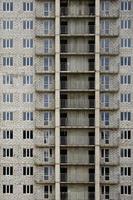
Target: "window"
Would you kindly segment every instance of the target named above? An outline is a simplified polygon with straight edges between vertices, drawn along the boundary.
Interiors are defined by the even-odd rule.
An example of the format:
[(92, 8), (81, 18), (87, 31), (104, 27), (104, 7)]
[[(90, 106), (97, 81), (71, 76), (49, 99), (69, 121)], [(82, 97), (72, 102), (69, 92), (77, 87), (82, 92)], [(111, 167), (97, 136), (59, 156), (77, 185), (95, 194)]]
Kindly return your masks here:
[(44, 60), (44, 71), (48, 71), (51, 67), (52, 69), (52, 57), (45, 57)]
[(24, 85), (28, 85), (33, 84), (33, 76), (29, 75), (25, 75), (24, 77), (23, 75), (23, 83)]
[(127, 57), (122, 57), (120, 58), (120, 62), (121, 66), (131, 66), (131, 56)]
[(121, 121), (131, 121), (131, 112), (122, 112), (121, 111), (120, 116)]
[(13, 148), (3, 148), (3, 157), (13, 157)]
[(23, 102), (25, 103), (29, 103), (33, 102), (33, 93), (23, 93)]
[(33, 121), (33, 112), (23, 112), (23, 121)]
[(121, 176), (131, 176), (131, 167), (121, 167)]
[(33, 11), (33, 2), (23, 2), (23, 11)]
[(126, 11), (131, 10), (131, 1), (125, 0), (126, 1), (121, 1), (121, 9), (122, 11)]
[(33, 66), (33, 57), (23, 57), (23, 66)]
[(121, 47), (124, 48), (130, 48), (131, 46), (131, 38), (124, 38), (122, 39), (121, 40)]
[(101, 175), (105, 177), (104, 178), (105, 180), (109, 180), (110, 178), (110, 168), (108, 167), (102, 167), (101, 170)]
[(3, 57), (3, 66), (13, 66), (13, 57)]
[(50, 141), (51, 135), (52, 135), (51, 130), (45, 130), (44, 133), (44, 144), (49, 144), (49, 139)]
[(33, 175), (33, 167), (29, 167), (28, 165), (28, 167), (24, 166), (23, 169), (23, 175), (30, 175), (28, 176)]
[(110, 44), (109, 46), (110, 41), (107, 37), (106, 39), (101, 39), (101, 47), (104, 51), (109, 52), (109, 51), (110, 47), (109, 49)]
[(52, 167), (50, 166), (46, 166), (48, 167), (44, 167), (44, 180), (49, 180), (49, 177), (52, 176), (53, 170), (52, 172)]
[(131, 76), (129, 75), (122, 75), (120, 78), (121, 84), (131, 84)]
[(52, 185), (45, 185), (44, 188), (44, 198), (48, 199), (49, 197), (50, 194), (51, 196), (52, 192)]
[(49, 20), (45, 20), (44, 23), (44, 34), (48, 34), (53, 33), (53, 21)]
[(45, 94), (44, 97), (44, 107), (49, 107), (50, 103), (52, 103), (52, 96), (48, 94)]
[(131, 139), (131, 130), (122, 130), (121, 133), (121, 139)]
[(13, 2), (3, 2), (3, 11), (13, 11)]
[(110, 2), (108, 1), (101, 1), (101, 8), (102, 12), (106, 13), (104, 14), (109, 14), (110, 6)]
[(13, 139), (13, 130), (3, 130), (3, 139)]
[(33, 48), (33, 39), (23, 39), (23, 48)]
[(11, 193), (9, 194), (13, 193), (13, 185), (3, 185), (3, 193), (9, 193), (7, 194)]
[(123, 194), (130, 195), (131, 193), (131, 185), (127, 185), (123, 186), (122, 184), (121, 189), (121, 194)]
[(109, 34), (109, 30), (111, 28), (109, 27), (110, 23), (109, 25), (109, 20), (105, 20), (103, 21), (102, 19), (101, 24), (101, 32), (104, 34)]
[(4, 19), (3, 24), (3, 29), (6, 30), (12, 30), (13, 28), (13, 21), (9, 20), (7, 20), (5, 21)]
[(13, 93), (3, 93), (3, 102), (9, 103), (13, 102)]
[(44, 89), (48, 89), (49, 87), (52, 83), (52, 76), (48, 75), (45, 75), (44, 78)]
[(101, 120), (103, 121), (104, 125), (109, 125), (109, 112), (101, 112)]
[(104, 140), (105, 144), (109, 144), (109, 135), (110, 137), (109, 132), (107, 129), (106, 131), (102, 131), (101, 134), (101, 140)]
[(29, 30), (33, 29), (33, 21), (31, 20), (26, 20), (28, 21), (23, 21), (23, 29), (25, 30)]
[(101, 78), (101, 83), (104, 88), (105, 89), (109, 89), (109, 76), (107, 75), (102, 75)]
[(3, 170), (3, 175), (13, 175), (13, 167), (12, 166), (8, 167), (10, 166), (6, 167), (4, 165)]
[(121, 93), (120, 98), (121, 102), (131, 102), (131, 94), (129, 93)]
[(23, 194), (33, 194), (33, 185), (23, 185)]
[(3, 84), (13, 84), (13, 75), (3, 75)]
[(109, 69), (109, 57), (102, 56), (100, 60), (101, 65), (101, 69), (106, 70), (108, 71)]
[(131, 149), (121, 149), (120, 154), (121, 152), (121, 157), (131, 157)]
[(101, 190), (102, 195), (103, 195), (106, 197), (104, 198), (109, 200), (110, 198), (109, 193), (110, 195), (110, 187), (108, 186), (102, 186), (101, 188), (102, 192)]
[(13, 39), (3, 39), (3, 48), (13, 48)]
[(46, 16), (51, 15), (49, 14), (53, 11), (53, 7), (52, 2), (45, 2), (44, 5), (44, 16)]
[(49, 53), (51, 51), (53, 44), (53, 43), (52, 39), (45, 39), (44, 42), (44, 51), (45, 53)]
[(48, 125), (51, 120), (52, 122), (52, 112), (48, 111), (45, 111), (44, 114), (44, 125)]
[(101, 149), (101, 156), (104, 160), (105, 162), (109, 162), (109, 149)]
[(52, 155), (52, 149), (45, 149), (44, 152), (44, 162), (48, 162), (49, 160), (50, 157), (51, 159)]
[(130, 29), (131, 27), (131, 20), (121, 20), (121, 29)]
[(23, 139), (33, 139), (33, 130), (23, 130)]
[(102, 106), (107, 107), (109, 107), (109, 94), (108, 93), (105, 93), (101, 94), (101, 102)]
[(23, 157), (33, 157), (33, 149), (32, 148), (30, 149), (23, 148)]
[(4, 120), (9, 121), (13, 121), (13, 112), (3, 112), (3, 120), (6, 121)]

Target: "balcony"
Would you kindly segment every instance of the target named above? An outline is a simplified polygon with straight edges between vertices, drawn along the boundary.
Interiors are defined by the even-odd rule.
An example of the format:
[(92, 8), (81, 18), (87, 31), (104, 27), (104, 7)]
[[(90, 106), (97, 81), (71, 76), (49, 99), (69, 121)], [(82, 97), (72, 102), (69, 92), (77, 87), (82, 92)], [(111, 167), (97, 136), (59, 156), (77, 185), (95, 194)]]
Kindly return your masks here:
[(95, 25), (89, 25), (87, 30), (85, 26), (83, 31), (83, 28), (81, 31), (80, 28), (77, 32), (77, 30), (70, 29), (69, 26), (65, 25), (61, 25), (61, 30), (60, 31), (61, 35), (70, 36), (84, 36), (82, 35), (87, 36), (96, 34), (95, 33)]
[(70, 156), (66, 155), (62, 155), (64, 154), (60, 155), (61, 165), (82, 165), (80, 166), (85, 165), (94, 165), (95, 161), (95, 157), (94, 155), (88, 156), (89, 155), (83, 156), (79, 155), (78, 158), (76, 155), (76, 157), (73, 155)]
[(78, 55), (76, 54), (80, 55), (84, 55), (83, 54), (87, 55), (90, 54), (94, 54), (95, 50), (95, 44), (92, 44), (84, 45), (84, 48), (82, 49), (77, 48), (77, 45), (67, 44), (62, 44), (61, 42), (61, 54), (69, 54)]
[(102, 18), (119, 18), (119, 9), (115, 8), (110, 9), (112, 10), (109, 10), (105, 11), (107, 10), (103, 11), (101, 9), (100, 16)]
[(100, 183), (103, 184), (111, 184), (111, 185), (115, 184), (119, 184), (120, 178), (118, 174), (111, 173), (110, 175), (106, 176), (100, 176)]
[(113, 46), (112, 48), (112, 46), (108, 48), (102, 48), (101, 46), (100, 50), (100, 54), (103, 55), (110, 55), (115, 56), (119, 55), (119, 46)]
[(104, 36), (109, 37), (118, 37), (119, 35), (119, 28), (115, 26), (110, 27), (112, 28), (106, 30), (102, 29), (100, 30), (100, 34), (101, 38), (103, 36), (106, 37)]
[(43, 174), (44, 173), (43, 170), (39, 173), (35, 173), (34, 178), (35, 182), (41, 184), (50, 183), (54, 183), (55, 182), (55, 178), (54, 175), (48, 176), (45, 177)]
[(69, 200), (68, 197), (68, 193), (66, 192), (61, 192), (61, 200)]
[(100, 140), (100, 145), (101, 147), (105, 147), (110, 148), (108, 147), (113, 148), (117, 148), (119, 145), (119, 138), (115, 136), (109, 136), (111, 137), (107, 140), (108, 139), (104, 140), (105, 139), (101, 140), (103, 139)]
[(51, 102), (47, 102), (45, 103), (44, 104), (43, 99), (36, 98), (35, 105), (35, 110), (42, 110), (40, 111), (45, 110), (53, 110), (55, 106), (54, 99), (51, 100)]
[(42, 92), (46, 91), (44, 92), (49, 91), (54, 91), (54, 82), (52, 85), (52, 83), (48, 85), (44, 85), (44, 83), (42, 82), (37, 82), (35, 86), (35, 90), (38, 92)]
[(90, 146), (94, 146), (95, 142), (95, 137), (93, 136), (88, 136), (90, 137), (87, 136), (85, 137), (77, 135), (77, 137), (61, 136), (60, 139), (60, 144), (67, 147), (67, 146), (72, 147), (77, 147), (75, 148), (80, 147), (86, 147), (88, 148)]
[(110, 121), (106, 122), (104, 121), (100, 121), (100, 128), (104, 128), (103, 129), (105, 128), (110, 129), (118, 129), (119, 127), (119, 120), (120, 119), (116, 118), (117, 117), (113, 115), (109, 118), (111, 118)]
[(115, 99), (111, 99), (109, 102), (101, 102), (100, 105), (100, 110), (109, 110), (113, 111), (114, 110), (118, 110), (119, 108), (119, 100)]
[[(120, 193), (115, 191), (115, 189), (112, 189), (112, 192), (111, 190), (109, 195), (108, 193), (107, 195), (109, 198), (107, 199), (112, 200), (121, 200), (120, 195)], [(106, 196), (106, 193), (105, 195), (101, 194), (100, 197), (101, 200), (107, 200)], [(126, 199), (127, 199), (127, 198), (126, 197)], [(125, 200), (125, 199), (124, 198), (124, 200)]]
[(95, 63), (94, 62), (88, 63), (86, 63), (83, 67), (82, 65), (82, 69), (80, 65), (79, 67), (75, 65), (74, 67), (73, 65), (69, 63), (69, 64), (66, 62), (61, 62), (61, 73), (65, 73), (63, 72), (72, 74), (76, 73), (74, 74), (80, 73), (84, 73), (82, 74), (87, 73), (92, 73), (90, 74), (94, 73), (95, 69)]
[(87, 7), (83, 9), (78, 9), (75, 11), (69, 7), (61, 7), (61, 12), (60, 10), (61, 17), (70, 17), (72, 18), (79, 17), (77, 18), (88, 17), (86, 18), (90, 17), (94, 17), (95, 15), (95, 7)]
[(119, 84), (115, 79), (113, 82), (112, 80), (110, 84), (102, 84), (101, 82), (100, 87), (100, 91), (103, 92), (118, 92), (119, 90)]
[(94, 127), (95, 125), (95, 118), (93, 118), (85, 119), (84, 122), (81, 122), (81, 120), (79, 120), (72, 118), (74, 119), (65, 118), (61, 118), (60, 121), (61, 126), (69, 127), (73, 128), (72, 127), (74, 128), (75, 126), (76, 128), (80, 127), (85, 128), (90, 127)]
[(65, 90), (70, 91), (68, 90), (73, 91), (82, 91), (95, 90), (95, 81), (91, 81), (87, 82), (88, 81), (84, 82), (80, 82), (68, 81), (61, 81), (61, 90)]
[(119, 72), (119, 64), (113, 63), (109, 66), (100, 66), (100, 71), (101, 75), (102, 73), (109, 74), (118, 74)]
[(60, 105), (62, 109), (94, 109), (95, 107), (95, 99), (80, 100), (74, 99), (61, 99), (61, 105)]
[(117, 153), (114, 157), (114, 155), (106, 158), (100, 158), (100, 163), (101, 165), (114, 166), (118, 166), (120, 163), (120, 159), (118, 154)]
[(81, 183), (85, 183), (83, 184), (87, 183), (87, 185), (90, 181), (90, 183), (94, 183), (95, 179), (95, 174), (89, 174), (89, 178), (88, 175), (85, 176), (81, 178), (82, 177), (78, 177), (78, 173), (76, 177), (76, 175), (70, 176), (69, 174), (65, 173), (61, 173), (60, 176), (61, 182), (68, 183), (76, 183), (74, 184)]
[(38, 166), (42, 166), (46, 165), (44, 166), (49, 165), (54, 165), (55, 161), (54, 157), (48, 158), (49, 159), (45, 160), (42, 154), (35, 154), (34, 159), (34, 164)]
[(55, 12), (54, 9), (50, 11), (46, 12), (44, 12), (44, 7), (42, 3), (41, 4), (37, 4), (35, 11), (35, 15), (36, 19), (40, 19), (53, 18), (53, 20), (55, 16)]
[(54, 146), (54, 138), (55, 140), (54, 136), (50, 137), (48, 142), (46, 143), (43, 135), (41, 136), (40, 136), (36, 134), (35, 136), (34, 143), (36, 147), (41, 147), (39, 148), (43, 147)]

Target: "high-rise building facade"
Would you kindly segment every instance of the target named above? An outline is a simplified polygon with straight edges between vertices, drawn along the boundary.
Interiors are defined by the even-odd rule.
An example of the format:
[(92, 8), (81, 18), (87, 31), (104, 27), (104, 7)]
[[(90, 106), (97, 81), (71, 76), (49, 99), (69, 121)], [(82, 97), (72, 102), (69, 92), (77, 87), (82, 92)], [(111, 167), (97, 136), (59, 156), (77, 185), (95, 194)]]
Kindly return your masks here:
[(133, 74), (132, 66), (133, 40), (133, 0), (0, 0), (0, 7), (0, 119), (0, 200), (108, 200), (133, 200), (133, 130), (133, 94), (132, 90)]

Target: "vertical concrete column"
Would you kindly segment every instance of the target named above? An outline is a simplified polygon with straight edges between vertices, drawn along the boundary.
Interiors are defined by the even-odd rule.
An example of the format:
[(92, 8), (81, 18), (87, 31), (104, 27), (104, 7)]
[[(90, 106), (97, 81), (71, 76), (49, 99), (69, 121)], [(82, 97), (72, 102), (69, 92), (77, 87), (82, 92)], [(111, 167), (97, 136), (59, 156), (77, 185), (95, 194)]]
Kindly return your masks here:
[(55, 200), (60, 200), (60, 0), (55, 0)]
[(96, 69), (95, 76), (95, 198), (96, 200), (100, 200), (100, 0), (96, 0), (95, 3), (95, 11), (96, 15), (95, 22), (95, 58), (95, 71)]

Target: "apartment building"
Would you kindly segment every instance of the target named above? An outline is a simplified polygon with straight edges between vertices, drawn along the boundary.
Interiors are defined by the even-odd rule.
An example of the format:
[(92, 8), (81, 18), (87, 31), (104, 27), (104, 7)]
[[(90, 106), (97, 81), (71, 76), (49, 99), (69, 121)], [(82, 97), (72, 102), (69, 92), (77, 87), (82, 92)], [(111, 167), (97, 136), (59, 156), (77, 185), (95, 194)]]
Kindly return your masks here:
[(0, 200), (108, 200), (133, 200), (133, 161), (132, 156), (133, 152), (133, 99), (132, 84), (133, 82), (132, 57), (133, 49), (133, 0), (0, 0), (0, 7), (0, 119), (0, 194)]

